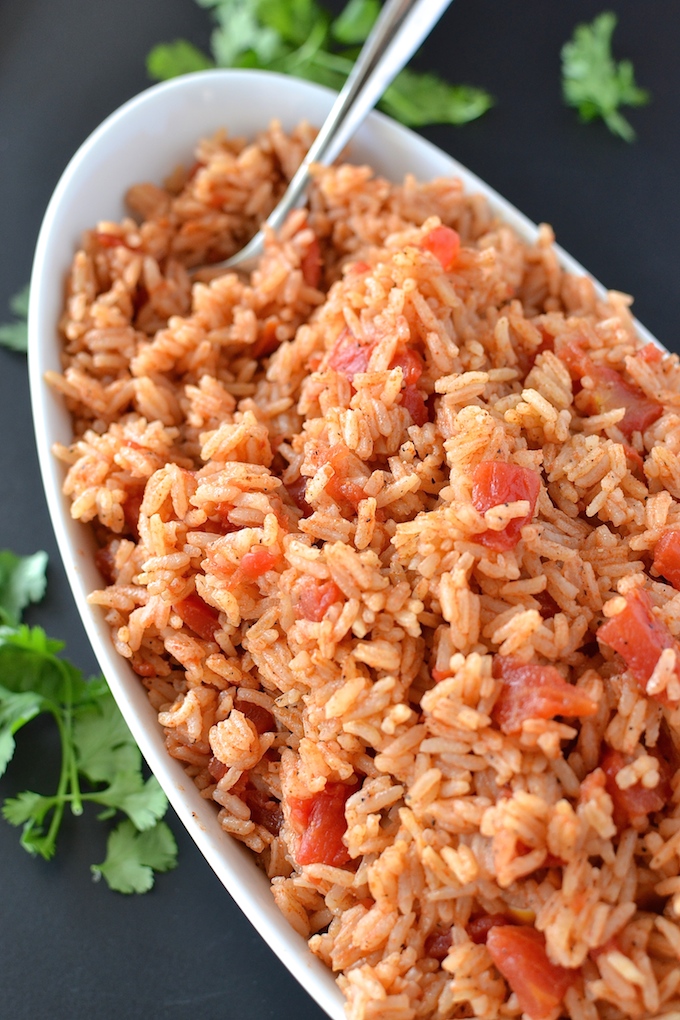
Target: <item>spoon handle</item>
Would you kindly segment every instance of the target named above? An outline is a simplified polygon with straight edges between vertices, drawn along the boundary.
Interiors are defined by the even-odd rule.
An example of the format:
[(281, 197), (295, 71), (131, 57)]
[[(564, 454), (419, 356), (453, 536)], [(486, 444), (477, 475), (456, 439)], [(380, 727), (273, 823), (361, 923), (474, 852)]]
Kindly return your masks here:
[[(312, 163), (330, 164), (342, 150), (362, 121), (432, 29), (452, 0), (387, 0), (348, 77), (316, 138), (280, 201), (266, 222), (274, 230), (279, 228), (291, 210), (300, 205), (310, 177), (309, 168)], [(259, 232), (245, 248), (227, 261), (226, 265), (237, 265), (261, 252), (262, 236)]]

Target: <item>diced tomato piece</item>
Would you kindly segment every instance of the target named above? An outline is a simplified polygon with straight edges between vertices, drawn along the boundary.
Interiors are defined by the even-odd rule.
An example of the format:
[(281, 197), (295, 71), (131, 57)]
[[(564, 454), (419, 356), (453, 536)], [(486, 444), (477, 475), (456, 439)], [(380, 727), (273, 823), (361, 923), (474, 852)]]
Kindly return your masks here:
[(345, 375), (351, 383), (356, 374), (366, 372), (375, 343), (361, 344), (346, 328), (340, 335), (331, 353), (329, 360), (329, 366), (335, 370)]
[(95, 563), (107, 585), (113, 584), (115, 580), (115, 556), (112, 551), (110, 543), (96, 550), (95, 557)]
[(346, 516), (355, 512), (359, 504), (366, 496), (362, 486), (349, 477), (353, 470), (359, 468), (362, 462), (342, 444), (336, 444), (329, 448), (325, 458), (327, 463), (331, 464), (335, 473), (326, 484), (325, 490), (338, 505)]
[(127, 246), (125, 241), (121, 234), (98, 231), (94, 236), (96, 241), (100, 247), (111, 248), (122, 246)]
[(414, 386), (406, 386), (401, 395), (401, 403), (408, 411), (415, 425), (422, 427), (429, 419), (429, 410), (421, 390)]
[(536, 356), (541, 353), (548, 351), (553, 352), (555, 339), (554, 335), (547, 330), (544, 326), (540, 325), (538, 328), (542, 338), (541, 342), (535, 352)]
[(278, 559), (278, 553), (272, 551), (264, 546), (256, 546), (247, 551), (242, 558), (238, 568), (243, 576), (248, 580), (254, 580), (258, 578), (274, 567)]
[(625, 455), (631, 466), (632, 471), (640, 476), (644, 479), (644, 462), (642, 457), (634, 447), (624, 444), (624, 449)]
[(258, 338), (253, 345), (251, 349), (252, 356), (257, 359), (271, 355), (278, 347), (280, 342), (277, 337), (278, 321), (274, 319), (267, 319), (263, 324)]
[(429, 411), (423, 394), (417, 387), (417, 383), (424, 370), (424, 365), (421, 356), (411, 347), (400, 348), (390, 364), (390, 368), (400, 367), (402, 371), (404, 386), (401, 396), (401, 403), (408, 411), (415, 424), (421, 427), (429, 418)]
[(568, 367), (573, 379), (578, 380), (587, 375), (593, 382), (595, 388), (588, 390), (586, 411), (590, 414), (599, 414), (620, 408), (626, 409), (624, 417), (617, 426), (629, 440), (635, 431), (643, 432), (663, 414), (663, 407), (655, 401), (647, 397), (639, 387), (629, 382), (616, 370), (608, 366), (596, 363), (585, 353), (581, 344), (577, 341), (571, 341), (562, 346), (557, 353), (560, 358)]
[(149, 678), (156, 675), (156, 668), (151, 662), (137, 659), (133, 657), (132, 662), (132, 668), (140, 676)]
[(206, 164), (200, 161), (195, 161), (192, 165), (187, 172), (187, 182), (193, 179), (193, 178)]
[(270, 712), (262, 706), (256, 703), (237, 696), (234, 701), (234, 708), (242, 713), (253, 724), (260, 735), (266, 732), (271, 732), (276, 730), (276, 726), (274, 718)]
[(657, 364), (663, 360), (663, 352), (655, 343), (649, 342), (636, 352), (636, 357), (649, 364)]
[(539, 611), (543, 619), (551, 619), (560, 611), (560, 607), (550, 593), (545, 590), (534, 594), (533, 596), (539, 604)]
[(422, 359), (418, 352), (409, 347), (405, 347), (400, 349), (390, 363), (390, 370), (399, 366), (402, 370), (403, 379), (406, 386), (415, 386), (423, 373), (424, 368), (424, 364)]
[(274, 835), (278, 835), (283, 823), (283, 811), (280, 804), (265, 792), (249, 786), (243, 794), (243, 799), (250, 809), (252, 820), (257, 824), (262, 826)]
[(496, 655), (494, 659), (493, 672), (495, 677), (502, 680), (502, 689), (491, 713), (502, 731), (509, 734), (520, 731), (523, 721), (530, 719), (552, 719), (558, 716), (583, 718), (595, 714), (598, 706), (584, 691), (568, 683), (554, 667), (535, 664), (525, 664), (504, 656)]
[(499, 914), (481, 915), (470, 919), (466, 927), (466, 930), (472, 942), (476, 944), (486, 944), (490, 930), (494, 927), (499, 926), (515, 925), (513, 919), (504, 914)]
[(669, 530), (662, 535), (655, 548), (653, 566), (654, 570), (669, 581), (675, 589), (680, 590), (680, 530)]
[(128, 491), (123, 507), (123, 512), (127, 530), (133, 535), (137, 541), (139, 538), (139, 517), (144, 495), (145, 483), (141, 483), (136, 485)]
[(219, 628), (218, 610), (207, 604), (197, 593), (193, 592), (182, 600), (173, 604), (173, 610), (182, 619), (185, 624), (203, 639), (209, 641), (214, 640), (215, 633)]
[(516, 995), (521, 1009), (532, 1020), (547, 1020), (562, 1001), (567, 991), (576, 979), (578, 971), (561, 967), (552, 963), (547, 955), (544, 936), (533, 928), (522, 926), (492, 926), (488, 934), (487, 948), (495, 965)]
[(327, 492), (343, 510), (346, 515), (356, 510), (361, 500), (365, 498), (365, 494), (363, 489), (350, 479), (344, 479), (336, 475), (330, 479), (325, 488)]
[(222, 779), (228, 770), (228, 766), (215, 756), (211, 756), (208, 766), (208, 772), (215, 781), (218, 782)]
[[(667, 648), (673, 648), (679, 651), (677, 644), (664, 624), (654, 616), (649, 595), (641, 588), (636, 588), (626, 596), (624, 609), (601, 625), (597, 633), (597, 640), (612, 648), (620, 654), (631, 673), (644, 692), (647, 693), (647, 684), (654, 670), (662, 651)], [(669, 703), (666, 694), (651, 695), (664, 704)]]
[(286, 487), (289, 494), (294, 503), (302, 512), (304, 517), (308, 517), (312, 514), (313, 510), (305, 498), (306, 487), (308, 479), (304, 476), (300, 476), (296, 481), (289, 483)]
[(345, 812), (345, 805), (348, 798), (356, 790), (358, 783), (349, 785), (337, 783), (327, 783), (324, 790), (308, 798), (289, 798), (288, 803), (290, 810), (291, 823), (301, 837), (296, 858), (298, 865), (320, 863), (340, 867), (351, 859), (343, 840), (347, 827)]
[(424, 942), (424, 949), (425, 955), (440, 962), (445, 959), (452, 944), (452, 934), (451, 929), (444, 931), (435, 931), (430, 933), (426, 938)]
[(364, 261), (357, 261), (350, 264), (347, 271), (349, 273), (357, 275), (362, 275), (370, 270), (370, 265)]
[(672, 772), (670, 766), (658, 757), (660, 778), (657, 786), (651, 789), (645, 788), (640, 781), (625, 789), (620, 788), (615, 778), (623, 768), (633, 762), (634, 758), (611, 748), (607, 748), (599, 764), (606, 776), (605, 787), (612, 800), (614, 808), (614, 823), (620, 831), (632, 824), (634, 828), (644, 827), (647, 821), (647, 815), (663, 809), (672, 794), (670, 779)]
[(445, 271), (450, 271), (457, 263), (460, 250), (460, 238), (458, 233), (451, 228), (443, 225), (434, 228), (421, 240), (421, 247), (431, 253), (440, 263)]
[(527, 500), (530, 506), (529, 513), (521, 518), (515, 518), (501, 531), (488, 530), (475, 536), (475, 541), (497, 551), (504, 551), (513, 548), (520, 540), (522, 527), (532, 519), (540, 489), (540, 479), (538, 474), (531, 469), (500, 461), (483, 461), (476, 468), (473, 478), (472, 501), (475, 508), (480, 514), (493, 507), (520, 500)]
[(299, 614), (302, 618), (315, 622), (320, 622), (324, 617), (328, 609), (335, 603), (343, 599), (343, 594), (340, 588), (331, 580), (319, 583), (312, 579), (301, 591), (297, 606)]
[(310, 287), (317, 288), (321, 278), (322, 262), (320, 245), (318, 240), (315, 236), (301, 260), (300, 266), (305, 283)]
[[(233, 524), (229, 519), (229, 515), (234, 509), (233, 503), (229, 501), (222, 501), (215, 504), (214, 510), (214, 514), (219, 520), (218, 531), (222, 534), (234, 533), (240, 529), (239, 525)], [(205, 530), (209, 530), (208, 525), (211, 522), (207, 522), (201, 527)]]

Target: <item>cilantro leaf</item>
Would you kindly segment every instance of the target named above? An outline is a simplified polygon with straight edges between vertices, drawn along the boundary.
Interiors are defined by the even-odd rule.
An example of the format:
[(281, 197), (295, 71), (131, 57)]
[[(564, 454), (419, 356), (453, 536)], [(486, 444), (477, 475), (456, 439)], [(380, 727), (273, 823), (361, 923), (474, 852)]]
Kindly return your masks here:
[(214, 62), (209, 57), (187, 40), (180, 40), (169, 43), (162, 43), (155, 46), (148, 54), (146, 60), (147, 72), (152, 79), (162, 81), (187, 73), (214, 68)]
[[(350, 0), (335, 20), (317, 0), (195, 0), (199, 5), (209, 10), (216, 26), (211, 36), (211, 52), (216, 67), (248, 67), (273, 70), (324, 84), (340, 91), (352, 67), (357, 53), (350, 49), (365, 41), (380, 11), (380, 0)], [(379, 105), (399, 121), (417, 127), (432, 123), (461, 124), (480, 116), (493, 104), (492, 98), (483, 90), (461, 85), (451, 85), (435, 75), (404, 71), (394, 82)], [(204, 66), (208, 58), (187, 41), (179, 40), (172, 44), (154, 48), (147, 59), (147, 69), (152, 78), (167, 78)]]
[[(42, 552), (25, 558), (0, 549), (0, 772), (1, 776), (14, 755), (16, 732), (42, 712), (50, 715), (58, 728), (61, 744), (61, 766), (56, 789), (50, 796), (28, 790), (4, 801), (1, 814), (9, 824), (22, 827), (21, 844), (28, 852), (50, 859), (55, 854), (58, 831), (67, 806), (75, 816), (82, 813), (84, 802), (93, 802), (104, 808), (99, 818), (127, 815), (124, 825), (137, 830), (155, 834), (141, 840), (123, 838), (128, 829), (120, 829), (111, 885), (115, 888), (115, 872), (125, 868), (124, 848), (127, 844), (132, 858), (126, 863), (134, 877), (126, 879), (126, 891), (143, 890), (153, 884), (153, 870), (166, 870), (176, 864), (176, 847), (170, 831), (158, 821), (167, 809), (167, 800), (155, 777), (143, 780), (141, 755), (102, 676), (88, 681), (79, 669), (60, 655), (64, 643), (49, 638), (41, 627), (28, 627), (20, 621), (24, 607), (44, 594), (46, 557)], [(92, 786), (81, 790), (81, 779)]]
[(57, 652), (63, 647), (63, 643), (48, 638), (43, 629), (37, 626), (30, 628), (23, 624), (16, 628), (0, 627), (0, 675), (8, 688), (15, 691), (37, 691), (54, 705), (65, 702), (71, 705), (90, 700), (94, 693), (80, 671), (70, 662), (57, 656)]
[(30, 285), (25, 283), (24, 287), (10, 298), (9, 305), (12, 312), (19, 317), (26, 318), (28, 314), (29, 299), (30, 293)]
[(364, 43), (380, 13), (380, 5), (379, 0), (350, 0), (331, 26), (331, 35), (341, 44), (349, 46)]
[[(157, 780), (152, 776), (145, 783), (139, 771), (116, 774), (110, 786), (93, 794), (85, 794), (83, 799), (90, 799), (109, 809), (120, 810), (127, 814), (137, 830), (143, 831), (153, 826), (167, 811), (167, 800)], [(107, 811), (103, 817), (110, 817)]]
[(422, 126), (429, 123), (463, 124), (479, 117), (493, 105), (494, 100), (486, 91), (472, 86), (448, 84), (432, 74), (415, 72), (407, 68), (402, 71), (387, 90), (380, 104), (382, 109), (408, 126)]
[(46, 584), (47, 553), (41, 551), (29, 556), (18, 556), (7, 550), (0, 550), (0, 621), (13, 627), (18, 624), (23, 610), (30, 602), (39, 602), (44, 595)]
[(280, 40), (295, 47), (299, 47), (306, 43), (312, 33), (322, 24), (324, 36), (330, 19), (327, 13), (313, 0), (260, 0), (255, 5), (258, 19), (262, 25), (276, 33)]
[(6, 799), (2, 808), (3, 817), (11, 824), (17, 826), (22, 825), (31, 820), (41, 822), (51, 806), (51, 799), (32, 791), (24, 791), (15, 798)]
[(175, 868), (177, 860), (177, 846), (171, 831), (163, 821), (144, 832), (138, 832), (130, 821), (123, 821), (108, 837), (106, 858), (101, 864), (91, 866), (96, 881), (103, 877), (111, 889), (127, 894), (145, 892), (152, 888), (154, 881), (154, 871), (162, 872)]
[(23, 826), (21, 838), (21, 846), (33, 855), (38, 854), (47, 860), (52, 858), (56, 849), (56, 844), (51, 831), (46, 834), (44, 830), (44, 822), (49, 812), (55, 808), (55, 798), (42, 795), (33, 791), (24, 791), (16, 797), (5, 800), (2, 809), (3, 817), (11, 824), (15, 826)]
[(25, 285), (19, 292), (11, 297), (9, 303), (10, 309), (16, 317), (18, 321), (7, 323), (0, 325), (0, 344), (14, 350), (22, 352), (27, 352), (28, 340), (27, 323), (29, 292), (29, 285)]
[(111, 694), (106, 691), (96, 702), (80, 710), (74, 718), (73, 738), (76, 751), (79, 771), (92, 783), (112, 783), (118, 773), (130, 773), (141, 768), (141, 754)]
[(630, 143), (636, 138), (634, 129), (619, 111), (619, 106), (624, 105), (635, 107), (649, 103), (650, 93), (635, 85), (633, 64), (626, 60), (616, 63), (611, 52), (611, 38), (617, 22), (616, 14), (604, 11), (589, 24), (581, 24), (576, 27), (572, 39), (564, 45), (561, 52), (563, 97), (566, 104), (576, 108), (582, 121), (587, 122), (600, 117), (604, 120), (608, 129)]
[(0, 775), (3, 774), (14, 753), (15, 745), (14, 735), (19, 729), (42, 711), (43, 705), (43, 699), (37, 694), (33, 692), (14, 693), (0, 686)]
[(275, 29), (260, 22), (257, 12), (257, 5), (250, 0), (224, 0), (215, 8), (218, 26), (213, 32), (211, 38), (211, 48), (216, 64), (221, 67), (242, 66), (244, 57), (252, 54), (254, 60), (246, 61), (249, 66), (267, 67), (286, 50), (280, 35)]

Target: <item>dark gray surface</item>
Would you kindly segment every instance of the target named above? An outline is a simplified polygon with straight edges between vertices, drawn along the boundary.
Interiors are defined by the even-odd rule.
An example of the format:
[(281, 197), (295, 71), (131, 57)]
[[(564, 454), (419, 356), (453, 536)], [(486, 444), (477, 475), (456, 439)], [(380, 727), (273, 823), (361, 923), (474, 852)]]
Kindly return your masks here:
[[(637, 316), (671, 349), (678, 348), (679, 268), (680, 69), (676, 53), (680, 19), (678, 0), (610, 3), (621, 19), (614, 38), (617, 54), (634, 59), (639, 83), (653, 91), (652, 105), (630, 113), (639, 141), (630, 147), (597, 124), (583, 127), (559, 100), (559, 50), (577, 21), (594, 17), (604, 5), (583, 0), (562, 4), (533, 0), (456, 0), (418, 59), (421, 67), (489, 88), (497, 98), (497, 107), (478, 122), (461, 128), (431, 128), (423, 133), (475, 171), (534, 220), (551, 221), (562, 244), (607, 286), (634, 293)], [(180, 866), (143, 897), (122, 897), (90, 881), (89, 865), (104, 858), (105, 829), (90, 816), (65, 821), (55, 861), (34, 861), (20, 848), (16, 831), (0, 820), (0, 1016), (5, 1020), (117, 1020), (266, 1018), (320, 1020), (322, 1014), (255, 934), (174, 819), (169, 819), (180, 843)], [(184, 35), (205, 46), (209, 32), (208, 15), (189, 0), (1, 0), (0, 21), (0, 320), (4, 318), (8, 298), (28, 279), (34, 243), (47, 200), (71, 154), (92, 129), (119, 104), (148, 85), (143, 59), (151, 44)], [(67, 643), (69, 656), (88, 672), (96, 669), (60, 566), (42, 492), (32, 436), (24, 357), (0, 350), (2, 494), (0, 545), (25, 554), (44, 547), (50, 554), (49, 596), (30, 618)], [(21, 734), (18, 754), (0, 785), (2, 798), (47, 779), (56, 765), (52, 731), (38, 721)]]

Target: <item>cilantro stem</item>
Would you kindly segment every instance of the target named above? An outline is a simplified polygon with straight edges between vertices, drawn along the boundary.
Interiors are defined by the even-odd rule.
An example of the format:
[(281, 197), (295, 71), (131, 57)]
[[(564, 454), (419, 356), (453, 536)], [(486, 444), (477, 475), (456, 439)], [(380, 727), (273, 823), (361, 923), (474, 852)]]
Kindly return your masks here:
[(64, 813), (66, 792), (69, 778), (69, 756), (67, 752), (68, 736), (63, 717), (63, 711), (61, 706), (49, 703), (46, 707), (55, 720), (59, 732), (61, 745), (61, 763), (60, 774), (56, 794), (49, 799), (53, 802), (53, 811), (47, 833), (40, 841), (40, 853), (48, 860), (53, 854), (56, 844), (56, 839)]
[(288, 73), (293, 73), (295, 68), (311, 62), (318, 53), (322, 46), (327, 34), (327, 28), (325, 22), (319, 20), (314, 26), (308, 38), (297, 50), (290, 54), (286, 61), (286, 69)]
[(323, 50), (319, 49), (310, 57), (310, 62), (324, 68), (335, 71), (341, 74), (348, 75), (353, 65), (353, 61), (349, 58)]
[(62, 660), (56, 659), (61, 673), (64, 680), (66, 696), (64, 700), (63, 712), (64, 736), (62, 744), (62, 754), (66, 761), (67, 780), (73, 794), (72, 813), (77, 816), (81, 815), (83, 811), (81, 794), (73, 735), (73, 692), (72, 679), (68, 669)]

